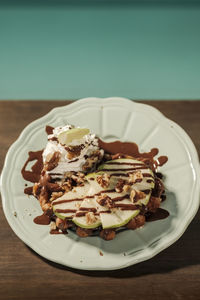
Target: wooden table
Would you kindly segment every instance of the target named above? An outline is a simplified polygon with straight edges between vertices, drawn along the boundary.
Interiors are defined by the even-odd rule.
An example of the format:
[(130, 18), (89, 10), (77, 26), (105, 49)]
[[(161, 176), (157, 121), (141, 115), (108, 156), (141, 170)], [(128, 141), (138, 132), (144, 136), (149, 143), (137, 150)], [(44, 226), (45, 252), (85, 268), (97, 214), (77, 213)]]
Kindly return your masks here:
[[(147, 261), (122, 270), (105, 272), (81, 271), (70, 269), (53, 263), (42, 258), (31, 250), (20, 240), (17, 237), (9, 226), (1, 208), (0, 213), (0, 299), (56, 299), (85, 299), (90, 300), (103, 299), (120, 299), (129, 300), (152, 299), (156, 300), (167, 299), (200, 299), (200, 214), (198, 213), (182, 237), (173, 245), (159, 254), (154, 258)], [(8, 101), (0, 101), (0, 169), (2, 169), (4, 158), (9, 147), (16, 139), (24, 127), (37, 118), (45, 114), (54, 107), (68, 104), (71, 102), (57, 101), (18, 101), (14, 102)], [(156, 107), (168, 117), (176, 122), (183, 127), (190, 136), (195, 144), (200, 155), (200, 101), (149, 101), (148, 103)]]

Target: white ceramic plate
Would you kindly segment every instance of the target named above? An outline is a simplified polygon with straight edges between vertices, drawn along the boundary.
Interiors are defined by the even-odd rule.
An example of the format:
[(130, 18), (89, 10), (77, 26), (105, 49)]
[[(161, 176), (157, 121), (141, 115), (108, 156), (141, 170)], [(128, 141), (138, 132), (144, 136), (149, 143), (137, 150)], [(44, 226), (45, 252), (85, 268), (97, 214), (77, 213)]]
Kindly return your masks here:
[[(196, 213), (199, 206), (200, 177), (199, 173), (200, 169), (197, 153), (193, 144), (189, 137), (178, 125), (166, 118), (157, 110), (150, 106), (133, 102), (123, 98), (110, 98), (106, 99), (88, 98), (77, 101), (72, 104), (54, 109), (43, 117), (35, 121), (25, 128), (18, 139), (10, 148), (7, 154), (1, 178), (1, 187), (3, 206), (6, 217), (11, 227), (21, 240), (39, 254), (47, 259), (73, 268), (91, 270), (109, 270), (122, 268), (149, 259), (172, 244), (182, 235)], [(118, 139), (122, 141), (135, 141), (139, 146), (141, 151), (148, 151), (155, 146), (160, 149), (159, 155), (167, 155), (170, 161), (161, 168), (165, 176), (165, 184), (167, 192), (167, 200), (161, 205), (171, 213), (167, 219), (146, 223), (144, 227), (133, 231), (129, 230), (119, 233), (113, 241), (105, 241), (98, 237), (90, 237), (82, 239), (71, 232), (67, 235), (49, 235), (49, 226), (35, 225), (33, 218), (42, 213), (37, 200), (33, 197), (28, 198), (23, 192), (25, 182), (21, 176), (21, 169), (27, 157), (28, 151), (34, 151), (42, 149), (46, 143), (45, 125), (58, 126), (67, 123), (87, 127), (106, 141), (112, 141)], [(99, 255), (101, 250), (103, 256)], [(17, 212), (17, 217), (13, 215)]]

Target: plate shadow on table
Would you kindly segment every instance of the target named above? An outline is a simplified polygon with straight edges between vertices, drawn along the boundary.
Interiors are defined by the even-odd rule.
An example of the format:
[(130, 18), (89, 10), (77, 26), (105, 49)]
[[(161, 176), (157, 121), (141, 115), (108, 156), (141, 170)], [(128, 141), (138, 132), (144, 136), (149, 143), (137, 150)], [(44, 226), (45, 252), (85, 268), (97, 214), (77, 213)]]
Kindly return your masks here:
[[(200, 264), (200, 244), (197, 238), (199, 234), (199, 226), (200, 210), (182, 237), (172, 245), (154, 257), (148, 260), (132, 266), (125, 268), (117, 270), (107, 271), (95, 271), (79, 270), (64, 266), (50, 261), (40, 256), (27, 246), (31, 252), (35, 255), (39, 257), (45, 262), (50, 265), (57, 268), (88, 276), (122, 278), (137, 277), (150, 274), (163, 273), (171, 272), (171, 271), (193, 265), (197, 265)], [(175, 198), (173, 199), (174, 195), (170, 195), (170, 199), (174, 200), (174, 206), (175, 204)], [(89, 240), (91, 245), (94, 243), (91, 238), (86, 239)], [(155, 242), (150, 243), (150, 248), (154, 246)]]

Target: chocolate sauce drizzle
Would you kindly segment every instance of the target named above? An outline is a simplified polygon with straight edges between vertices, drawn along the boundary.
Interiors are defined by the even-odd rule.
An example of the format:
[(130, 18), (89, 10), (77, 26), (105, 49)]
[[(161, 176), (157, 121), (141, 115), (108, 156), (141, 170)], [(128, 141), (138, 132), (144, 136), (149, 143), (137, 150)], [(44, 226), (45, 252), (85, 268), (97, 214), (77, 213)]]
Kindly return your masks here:
[(39, 225), (49, 225), (51, 221), (51, 217), (45, 213), (42, 214), (42, 215), (35, 217), (33, 221), (35, 221), (33, 222)]
[[(29, 156), (23, 167), (21, 171), (23, 178), (28, 181), (34, 183), (39, 181), (41, 173), (43, 167), (43, 163), (42, 156), (43, 150), (39, 150), (41, 151), (32, 152), (31, 150), (28, 154)], [(27, 171), (26, 168), (29, 162), (35, 161), (34, 160), (36, 161), (34, 165), (31, 167), (31, 171)]]
[(140, 160), (141, 160), (147, 164), (147, 166), (149, 165), (153, 171), (156, 171), (157, 167), (163, 165), (168, 161), (168, 157), (166, 156), (161, 156), (157, 158), (157, 160), (153, 158), (159, 153), (159, 152), (158, 148), (152, 148), (150, 152), (147, 152), (143, 153), (139, 152), (139, 149), (137, 144), (133, 142), (125, 142), (117, 141), (108, 143), (103, 141), (99, 138), (99, 147), (103, 149), (104, 149), (105, 152), (113, 155), (118, 153), (122, 155), (128, 155)]
[(53, 134), (54, 127), (47, 125), (45, 129), (45, 130), (48, 136), (49, 135)]
[(160, 208), (159, 208), (155, 211), (157, 212), (150, 213), (152, 212), (148, 212), (146, 215), (146, 220), (147, 222), (159, 220), (167, 218), (169, 216), (169, 212), (167, 210)]
[[(42, 156), (43, 150), (42, 150), (34, 152), (32, 151), (31, 150), (28, 154), (28, 158), (23, 167), (21, 171), (21, 173), (24, 179), (30, 182), (34, 183), (39, 182), (42, 169), (43, 169), (43, 161)], [(24, 190), (24, 193), (28, 195), (32, 195), (33, 188), (31, 185), (30, 187), (26, 187)], [(36, 161), (34, 165), (31, 167), (31, 171), (26, 170), (27, 167), (30, 161), (31, 163), (32, 161)]]
[[(155, 173), (158, 167), (164, 165), (168, 160), (167, 156), (161, 156), (156, 159), (155, 158), (159, 151), (157, 148), (152, 148), (150, 152), (142, 153), (139, 152), (138, 144), (131, 142), (122, 142), (118, 141), (107, 143), (98, 138), (99, 147), (103, 149), (106, 153), (113, 155), (119, 154), (122, 158), (128, 155), (142, 161), (145, 165), (138, 163), (135, 164), (123, 162), (124, 163), (116, 162), (108, 162), (111, 166), (112, 164), (125, 165), (130, 165), (130, 171), (147, 169), (149, 166)], [(43, 150), (34, 152), (30, 150), (28, 158), (23, 167), (21, 173), (24, 179), (32, 183), (36, 183), (40, 181), (44, 186), (45, 191), (51, 190), (52, 186), (57, 184), (49, 182), (49, 178), (43, 178), (42, 180), (41, 173), (43, 166), (43, 161), (42, 156)], [(161, 208), (158, 208), (155, 213), (146, 213), (146, 221), (153, 221), (163, 219), (169, 216), (169, 212)], [(34, 220), (35, 224), (46, 225), (50, 224), (51, 220), (52, 214), (47, 213), (43, 213), (41, 216), (37, 216)], [(136, 206), (131, 204), (115, 203), (115, 207), (119, 207), (123, 210), (127, 210), (137, 209)], [(61, 200), (53, 204), (57, 204), (74, 201), (81, 201), (84, 199), (73, 199), (69, 200)], [(76, 210), (68, 209), (58, 209), (55, 211), (64, 213), (71, 212), (76, 212)], [(32, 194), (33, 187), (31, 186), (24, 189), (24, 193), (30, 195)], [(47, 135), (51, 135), (54, 128), (50, 126), (46, 126), (46, 131)], [(76, 216), (82, 216), (86, 214), (88, 210), (84, 210), (82, 207), (81, 211), (76, 213)], [(34, 161), (36, 163), (31, 167), (31, 171), (26, 170), (28, 163)], [(124, 197), (118, 197), (112, 200), (115, 202), (125, 199)], [(157, 179), (156, 185), (157, 189), (163, 183)], [(98, 195), (104, 192), (108, 193), (111, 192), (115, 192), (115, 190), (109, 190), (105, 191), (101, 191)], [(143, 177), (154, 177), (149, 174), (143, 173)], [(121, 173), (119, 174), (113, 174), (113, 176), (121, 175), (126, 176), (126, 174)], [(112, 213), (109, 210), (100, 212), (101, 213)], [(161, 173), (157, 173), (159, 178), (163, 177)], [(145, 190), (144, 193), (148, 194), (150, 190)], [(125, 171), (119, 168), (118, 171)], [(57, 231), (53, 234), (61, 233)], [(156, 195), (164, 197), (163, 195)], [(151, 178), (147, 181), (150, 182)], [(86, 197), (90, 199), (90, 196)], [(96, 210), (94, 214), (97, 214)]]

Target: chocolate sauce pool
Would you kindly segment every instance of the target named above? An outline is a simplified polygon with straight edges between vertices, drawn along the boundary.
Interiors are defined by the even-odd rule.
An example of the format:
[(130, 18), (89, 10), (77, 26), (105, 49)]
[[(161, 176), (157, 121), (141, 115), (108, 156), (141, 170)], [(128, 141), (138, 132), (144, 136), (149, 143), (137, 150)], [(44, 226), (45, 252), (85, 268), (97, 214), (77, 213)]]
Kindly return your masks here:
[[(159, 151), (157, 148), (153, 148), (150, 152), (141, 153), (137, 144), (133, 142), (125, 142), (117, 141), (109, 143), (102, 141), (99, 137), (98, 141), (99, 143), (99, 147), (103, 149), (107, 153), (113, 155), (120, 154), (123, 158), (123, 155), (128, 155), (133, 157), (142, 161), (147, 165), (154, 171), (156, 171), (157, 167), (165, 164), (168, 160), (167, 156), (161, 156), (156, 159), (155, 158)], [(28, 153), (28, 158), (23, 167), (21, 173), (24, 179), (30, 182), (34, 183), (39, 182), (41, 174), (43, 167), (43, 161), (42, 157), (43, 149), (35, 152), (32, 151)], [(169, 212), (159, 207), (155, 213), (148, 213), (146, 217), (146, 221), (154, 221), (166, 218), (169, 216)], [(35, 224), (46, 225), (50, 224), (51, 218), (49, 214), (44, 213), (40, 216), (37, 216), (34, 220)], [(30, 195), (32, 194), (32, 186), (24, 188), (24, 193)], [(50, 126), (46, 126), (46, 133), (49, 135), (53, 133), (54, 128)], [(31, 171), (26, 170), (28, 163), (34, 161), (35, 161), (34, 165), (31, 167)], [(143, 168), (138, 166), (137, 169)]]
[(152, 170), (154, 171), (156, 170), (158, 166), (162, 166), (163, 165), (168, 161), (168, 157), (166, 156), (161, 156), (157, 158), (157, 160), (153, 158), (159, 153), (159, 152), (158, 148), (152, 148), (150, 152), (143, 153), (139, 152), (139, 148), (137, 144), (133, 142), (125, 142), (117, 141), (108, 143), (103, 141), (99, 138), (99, 147), (103, 149), (104, 149), (105, 152), (113, 155), (118, 153), (123, 155), (129, 155), (137, 159), (138, 157), (141, 161), (141, 158), (143, 158), (144, 162), (149, 162), (149, 166), (150, 165)]
[[(43, 150), (39, 150), (41, 151), (32, 152), (31, 150), (28, 154), (29, 156), (23, 167), (21, 171), (23, 178), (28, 181), (34, 183), (39, 181), (41, 173), (43, 167), (43, 163), (42, 156)], [(27, 171), (26, 168), (29, 162), (33, 162), (31, 161), (36, 161), (34, 165), (31, 167), (31, 171)]]
[(44, 213), (42, 215), (35, 217), (33, 221), (37, 224), (40, 225), (49, 225), (51, 221), (51, 220), (50, 216)]
[[(21, 173), (24, 179), (27, 181), (34, 183), (39, 182), (42, 169), (43, 169), (43, 161), (42, 156), (43, 150), (41, 150), (34, 152), (32, 151), (28, 153), (28, 158), (23, 167), (21, 171)], [(30, 195), (32, 195), (32, 188), (34, 187), (27, 187), (24, 189), (24, 193)], [(31, 167), (31, 171), (26, 170), (27, 167), (30, 161), (31, 162), (35, 160), (35, 164)]]
[(53, 134), (54, 127), (47, 125), (45, 129), (45, 130), (47, 134), (48, 135)]
[(112, 154), (120, 153), (123, 154), (132, 156), (136, 158), (137, 157), (149, 158), (153, 159), (154, 156), (158, 154), (159, 150), (157, 148), (153, 148), (150, 152), (146, 153), (140, 153), (139, 150), (138, 146), (136, 143), (130, 142), (123, 142), (119, 141), (109, 142), (109, 143), (102, 141), (99, 137), (99, 147), (105, 150), (105, 152)]
[(169, 212), (167, 210), (160, 208), (159, 208), (155, 211), (157, 212), (151, 213), (149, 211), (145, 217), (146, 217), (146, 220), (147, 222), (159, 220), (167, 218), (169, 216)]

